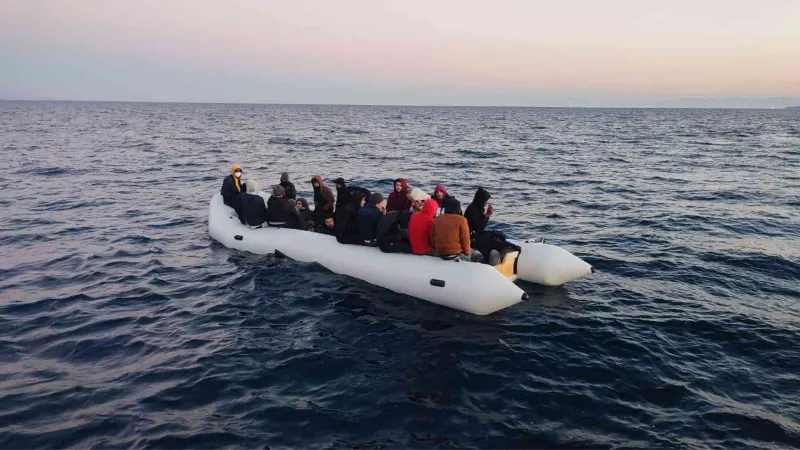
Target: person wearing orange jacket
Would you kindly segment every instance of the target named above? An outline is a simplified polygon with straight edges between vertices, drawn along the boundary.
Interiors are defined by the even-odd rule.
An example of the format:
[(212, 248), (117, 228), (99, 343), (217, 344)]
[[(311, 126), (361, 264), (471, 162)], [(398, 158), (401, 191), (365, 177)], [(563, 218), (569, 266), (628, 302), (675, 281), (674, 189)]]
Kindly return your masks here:
[(431, 233), (431, 243), (437, 255), (444, 259), (458, 259), (460, 254), (467, 255), (471, 255), (470, 237), (469, 226), (466, 219), (461, 214), (461, 206), (459, 201), (453, 198), (449, 198), (444, 201), (444, 214), (438, 216), (434, 221), (433, 229)]

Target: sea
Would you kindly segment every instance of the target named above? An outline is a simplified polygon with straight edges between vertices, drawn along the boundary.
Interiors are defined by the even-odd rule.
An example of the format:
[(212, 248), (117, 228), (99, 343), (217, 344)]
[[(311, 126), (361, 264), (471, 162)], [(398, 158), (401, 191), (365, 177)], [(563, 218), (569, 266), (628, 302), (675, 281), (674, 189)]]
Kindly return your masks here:
[[(350, 448), (619, 448), (784, 449), (800, 447), (800, 112), (789, 110), (602, 109), (51, 102), (0, 101), (0, 448)], [(208, 235), (208, 205), (234, 163), (267, 188), (287, 171), (302, 196), (312, 198), (310, 177), (337, 178), (387, 195), (398, 176), (429, 192), (440, 182), (466, 206), (479, 186), (491, 192), (495, 212), (489, 226), (514, 238), (544, 238), (591, 263), (598, 273), (554, 288), (521, 283), (531, 299), (489, 316), (475, 316), (395, 293), (306, 263), (227, 249)]]

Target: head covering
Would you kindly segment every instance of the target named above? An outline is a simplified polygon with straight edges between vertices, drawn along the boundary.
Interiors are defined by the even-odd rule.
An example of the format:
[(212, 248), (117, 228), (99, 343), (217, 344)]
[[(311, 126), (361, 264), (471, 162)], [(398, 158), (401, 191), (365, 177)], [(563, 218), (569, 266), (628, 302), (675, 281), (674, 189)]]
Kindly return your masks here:
[(341, 177), (338, 178), (334, 180), (334, 184), (338, 184), (343, 186), (341, 187), (346, 187), (346, 185), (345, 180)]
[(299, 198), (295, 201), (301, 203), (303, 208), (306, 209), (310, 208), (309, 207), (309, 205), (306, 199), (304, 198)]
[(392, 193), (393, 192), (397, 192), (396, 189), (396, 185), (399, 181), (401, 184), (401, 189), (400, 194), (406, 194), (408, 193), (408, 189), (407, 180), (404, 178), (398, 178), (394, 180)]
[(359, 191), (354, 191), (351, 196), (350, 199), (350, 204), (354, 206), (358, 210), (361, 206), (361, 200), (365, 199), (365, 195), (363, 192)]
[(284, 172), (281, 174), (280, 181), (283, 182), (288, 182), (289, 180), (289, 176), (288, 172)]
[(432, 219), (436, 214), (437, 209), (438, 211), (438, 203), (432, 199), (428, 199), (424, 203), (420, 212), (421, 213), (428, 216)]
[(491, 197), (488, 191), (487, 191), (481, 187), (479, 187), (476, 192), (472, 203), (478, 206), (483, 206)]
[(311, 180), (312, 185), (314, 181), (317, 181), (321, 187), (323, 185), (322, 178), (320, 175), (314, 175)]
[(231, 171), (231, 175), (233, 178), (235, 185), (236, 188), (239, 193), (241, 193), (241, 187), (239, 181), (239, 180), (234, 174), (237, 170), (242, 171), (241, 167), (237, 164), (233, 164)]
[(384, 199), (382, 195), (376, 192), (371, 194), (368, 201), (370, 205), (377, 205), (381, 203)]
[(282, 186), (278, 185), (274, 185), (273, 188), (273, 196), (278, 197), (285, 197), (286, 193), (285, 189)]
[(246, 181), (247, 194), (250, 194), (257, 195), (260, 189), (259, 183), (255, 180), (254, 179), (250, 179)]
[(447, 198), (444, 203), (444, 214), (461, 214), (461, 205), (459, 201), (454, 198)]
[(412, 189), (409, 195), (412, 201), (424, 201), (430, 199), (430, 196), (420, 189), (419, 188), (415, 188), (413, 189)]
[(434, 195), (435, 197), (436, 193), (440, 191), (443, 192), (444, 196), (447, 197), (447, 191), (444, 185), (443, 184), (439, 184), (435, 187), (434, 191)]

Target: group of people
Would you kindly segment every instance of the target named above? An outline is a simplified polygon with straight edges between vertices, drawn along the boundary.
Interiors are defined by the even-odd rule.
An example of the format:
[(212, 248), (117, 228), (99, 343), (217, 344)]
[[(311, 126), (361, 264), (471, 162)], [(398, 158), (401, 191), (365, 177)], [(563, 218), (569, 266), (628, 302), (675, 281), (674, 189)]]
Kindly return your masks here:
[(502, 233), (487, 231), (486, 227), (493, 213), (493, 207), (489, 203), (491, 196), (483, 187), (477, 190), (473, 200), (462, 214), (461, 202), (448, 193), (444, 185), (438, 184), (430, 196), (418, 188), (410, 189), (405, 179), (399, 178), (394, 181), (393, 189), (386, 199), (379, 193), (372, 193), (367, 189), (348, 185), (342, 177), (335, 180), (336, 196), (319, 175), (311, 178), (314, 207), (312, 211), (306, 198), (297, 198), (296, 188), (285, 171), (281, 176), (279, 184), (272, 186), (272, 194), (266, 202), (260, 194), (260, 186), (254, 179), (242, 180), (242, 168), (234, 164), (230, 175), (224, 179), (221, 192), (224, 203), (235, 210), (241, 223), (256, 228), (266, 226), (308, 230), (334, 236), (341, 244), (374, 246), (387, 253), (406, 253), (435, 256), (445, 259), (459, 260), (463, 258), (495, 265), (500, 262), (501, 254), (509, 248)]

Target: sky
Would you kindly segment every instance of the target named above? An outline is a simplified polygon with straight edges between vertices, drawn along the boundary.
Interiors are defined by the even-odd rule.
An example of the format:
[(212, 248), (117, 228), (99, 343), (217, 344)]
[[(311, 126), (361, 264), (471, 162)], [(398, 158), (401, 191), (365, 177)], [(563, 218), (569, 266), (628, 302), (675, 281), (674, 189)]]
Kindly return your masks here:
[(800, 103), (800, 0), (674, 0), (657, 2), (638, 0), (481, 0), (318, 0), (0, 0), (0, 99), (287, 103), (545, 106), (712, 106), (717, 105), (784, 106)]

